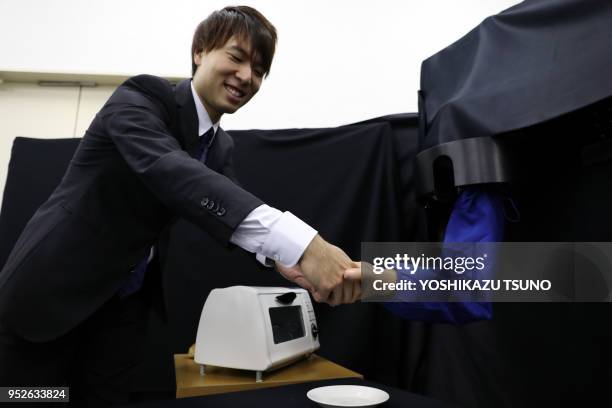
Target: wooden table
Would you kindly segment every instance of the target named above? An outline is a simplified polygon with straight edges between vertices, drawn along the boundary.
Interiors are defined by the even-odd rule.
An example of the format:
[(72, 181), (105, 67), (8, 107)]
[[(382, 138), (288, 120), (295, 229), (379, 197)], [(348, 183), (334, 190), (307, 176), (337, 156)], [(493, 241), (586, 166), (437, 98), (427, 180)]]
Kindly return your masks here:
[(263, 372), (263, 382), (257, 383), (255, 379), (255, 371), (249, 371), (207, 366), (205, 376), (200, 376), (200, 366), (193, 361), (193, 356), (188, 354), (174, 354), (176, 378), (176, 397), (181, 398), (224, 393), (238, 391), (267, 388), (299, 383), (331, 379), (354, 378), (363, 379), (362, 375), (327, 360), (314, 354), (307, 358), (270, 372)]

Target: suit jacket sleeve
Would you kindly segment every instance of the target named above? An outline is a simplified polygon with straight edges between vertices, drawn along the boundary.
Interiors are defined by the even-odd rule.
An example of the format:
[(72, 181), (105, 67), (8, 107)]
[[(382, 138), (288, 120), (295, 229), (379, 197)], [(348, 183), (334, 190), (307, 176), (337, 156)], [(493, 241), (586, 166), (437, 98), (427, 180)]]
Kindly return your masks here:
[(173, 95), (165, 99), (163, 95), (147, 94), (126, 86), (120, 86), (99, 114), (104, 128), (123, 158), (134, 172), (159, 200), (172, 211), (199, 226), (221, 241), (227, 242), (235, 229), (246, 216), (263, 202), (235, 184), (227, 177), (212, 170), (186, 152), (170, 131), (171, 111), (166, 100), (174, 102)]

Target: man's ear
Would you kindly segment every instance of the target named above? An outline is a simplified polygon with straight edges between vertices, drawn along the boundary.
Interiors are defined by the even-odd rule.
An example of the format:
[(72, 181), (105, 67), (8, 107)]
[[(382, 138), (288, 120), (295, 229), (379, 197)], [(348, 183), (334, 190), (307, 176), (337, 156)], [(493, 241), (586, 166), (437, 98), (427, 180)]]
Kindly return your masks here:
[(194, 53), (194, 62), (196, 66), (199, 66), (201, 64), (204, 53), (205, 52), (202, 51)]

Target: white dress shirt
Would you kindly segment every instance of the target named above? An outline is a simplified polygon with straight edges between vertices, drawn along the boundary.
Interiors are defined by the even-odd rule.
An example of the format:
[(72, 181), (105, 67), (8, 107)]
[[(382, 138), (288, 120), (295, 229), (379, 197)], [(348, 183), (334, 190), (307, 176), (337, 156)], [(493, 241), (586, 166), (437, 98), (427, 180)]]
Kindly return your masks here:
[[(255, 209), (244, 219), (231, 236), (230, 242), (250, 252), (257, 254), (257, 258), (262, 264), (267, 265), (265, 258), (269, 258), (285, 266), (292, 266), (296, 264), (309, 244), (318, 232), (289, 212), (283, 212), (264, 204)], [(191, 87), (199, 123), (198, 134), (203, 135), (213, 126), (215, 134), (219, 126), (218, 122), (213, 124), (192, 83)]]

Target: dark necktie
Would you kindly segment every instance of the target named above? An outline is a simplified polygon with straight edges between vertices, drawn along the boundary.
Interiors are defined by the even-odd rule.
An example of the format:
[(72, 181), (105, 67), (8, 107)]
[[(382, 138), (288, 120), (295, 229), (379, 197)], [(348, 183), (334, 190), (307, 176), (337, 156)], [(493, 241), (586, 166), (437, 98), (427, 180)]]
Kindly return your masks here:
[(215, 131), (212, 126), (210, 129), (201, 136), (200, 135), (198, 149), (196, 156), (197, 159), (205, 163), (206, 161), (208, 152), (214, 140)]
[[(128, 280), (120, 290), (119, 294), (122, 299), (136, 292), (141, 288), (149, 261), (150, 251), (134, 269), (130, 275)], [(208, 152), (214, 140), (215, 133), (213, 126), (199, 138), (198, 149), (196, 153), (196, 158), (205, 164)]]

